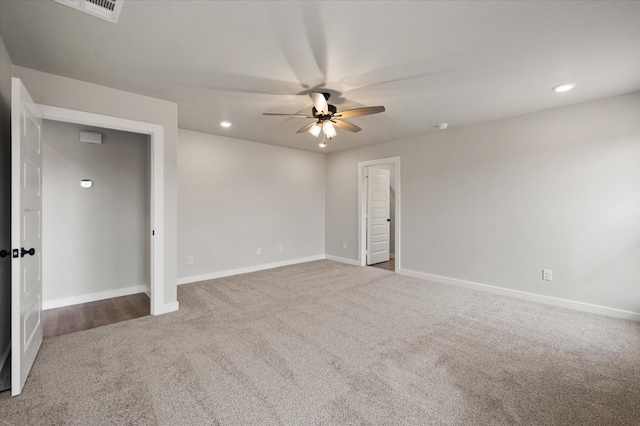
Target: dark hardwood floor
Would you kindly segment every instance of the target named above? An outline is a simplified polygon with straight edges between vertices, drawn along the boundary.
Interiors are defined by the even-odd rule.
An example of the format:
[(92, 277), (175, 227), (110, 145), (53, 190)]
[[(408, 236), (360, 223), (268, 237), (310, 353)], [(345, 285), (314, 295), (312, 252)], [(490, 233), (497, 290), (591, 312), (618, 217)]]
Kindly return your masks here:
[(144, 293), (114, 298), (43, 311), (43, 328), (44, 338), (52, 337), (98, 327), (114, 323), (150, 315), (150, 298)]
[(396, 259), (392, 258), (388, 261), (375, 264), (369, 266), (387, 270), (393, 272), (395, 272), (395, 260)]

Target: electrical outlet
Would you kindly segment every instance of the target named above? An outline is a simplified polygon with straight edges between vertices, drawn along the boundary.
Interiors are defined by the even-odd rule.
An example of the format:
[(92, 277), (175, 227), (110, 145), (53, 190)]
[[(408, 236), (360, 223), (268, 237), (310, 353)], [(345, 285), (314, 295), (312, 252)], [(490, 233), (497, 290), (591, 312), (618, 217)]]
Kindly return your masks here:
[(345, 242), (343, 242), (343, 246), (342, 244), (344, 250), (348, 249), (347, 248), (347, 243)]
[(543, 268), (543, 275), (542, 279), (546, 281), (552, 281), (552, 271), (550, 270), (544, 270)]
[(261, 248), (257, 248), (257, 255), (261, 255)]
[(192, 265), (194, 262), (193, 256), (187, 256), (187, 263), (188, 265)]
[(278, 251), (281, 252), (283, 252), (283, 245), (279, 245), (278, 247)]

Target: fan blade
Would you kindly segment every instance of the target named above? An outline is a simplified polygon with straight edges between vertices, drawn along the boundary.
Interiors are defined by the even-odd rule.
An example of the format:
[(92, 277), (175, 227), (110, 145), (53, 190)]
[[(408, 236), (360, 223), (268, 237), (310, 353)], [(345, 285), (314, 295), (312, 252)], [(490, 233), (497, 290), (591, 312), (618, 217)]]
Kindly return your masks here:
[(297, 131), (296, 133), (303, 133), (308, 131), (316, 122), (315, 121), (306, 125)]
[(323, 93), (315, 92), (311, 92), (310, 95), (313, 101), (314, 106), (319, 113), (323, 115), (329, 114), (328, 113), (328, 105)]
[(331, 120), (335, 125), (335, 126), (348, 131), (354, 132), (358, 132), (363, 129), (353, 124), (343, 120), (339, 119), (334, 119), (336, 120)]
[(385, 106), (376, 106), (374, 107), (366, 107), (353, 109), (340, 112), (336, 113), (333, 117), (340, 118), (345, 118), (354, 117), (373, 114), (380, 113), (385, 111)]
[(300, 118), (310, 118), (312, 119), (316, 117), (312, 116), (309, 116), (297, 114), (279, 113), (270, 113), (266, 112), (268, 113), (263, 113), (263, 115), (283, 116), (295, 117)]

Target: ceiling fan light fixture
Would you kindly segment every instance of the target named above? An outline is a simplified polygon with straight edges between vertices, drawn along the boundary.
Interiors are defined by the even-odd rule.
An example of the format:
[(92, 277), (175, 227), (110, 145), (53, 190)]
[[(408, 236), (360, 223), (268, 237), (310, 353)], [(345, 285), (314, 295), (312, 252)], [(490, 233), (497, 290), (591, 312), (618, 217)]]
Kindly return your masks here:
[(333, 125), (330, 121), (326, 120), (328, 121), (324, 121), (323, 126), (323, 130), (326, 137), (331, 138), (336, 137), (337, 133)]
[(313, 135), (314, 137), (318, 137), (322, 128), (322, 126), (318, 123), (314, 123), (314, 125), (309, 129), (309, 133)]
[(321, 148), (325, 148), (327, 146), (326, 141), (325, 143), (324, 141), (320, 143), (319, 146)]
[(232, 127), (231, 126), (231, 122), (227, 121), (222, 121), (221, 123), (220, 121), (220, 126), (226, 128)]

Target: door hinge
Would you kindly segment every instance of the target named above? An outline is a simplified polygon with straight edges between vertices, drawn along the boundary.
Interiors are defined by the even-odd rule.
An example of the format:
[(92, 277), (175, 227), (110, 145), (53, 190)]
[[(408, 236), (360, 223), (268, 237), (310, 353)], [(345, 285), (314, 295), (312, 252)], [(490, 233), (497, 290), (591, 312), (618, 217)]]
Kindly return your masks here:
[(155, 230), (152, 230), (152, 234), (154, 237), (155, 233)]

